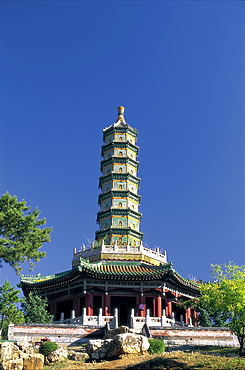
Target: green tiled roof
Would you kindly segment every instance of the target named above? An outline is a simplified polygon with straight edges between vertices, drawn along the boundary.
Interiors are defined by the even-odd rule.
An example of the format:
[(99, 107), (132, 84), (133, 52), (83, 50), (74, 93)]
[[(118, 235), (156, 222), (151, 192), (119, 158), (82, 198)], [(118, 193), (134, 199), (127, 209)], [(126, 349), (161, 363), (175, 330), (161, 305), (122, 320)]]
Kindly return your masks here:
[(30, 287), (39, 289), (51, 286), (56, 286), (71, 282), (80, 278), (93, 278), (101, 280), (125, 280), (129, 281), (132, 280), (145, 281), (160, 280), (168, 282), (173, 285), (188, 288), (197, 292), (199, 291), (198, 284), (182, 277), (173, 269), (171, 263), (162, 264), (158, 266), (149, 265), (141, 262), (115, 261), (103, 261), (94, 263), (90, 263), (82, 259), (81, 258), (79, 265), (70, 270), (61, 273), (43, 276), (38, 275), (34, 276), (21, 276), (21, 283), (22, 287)]

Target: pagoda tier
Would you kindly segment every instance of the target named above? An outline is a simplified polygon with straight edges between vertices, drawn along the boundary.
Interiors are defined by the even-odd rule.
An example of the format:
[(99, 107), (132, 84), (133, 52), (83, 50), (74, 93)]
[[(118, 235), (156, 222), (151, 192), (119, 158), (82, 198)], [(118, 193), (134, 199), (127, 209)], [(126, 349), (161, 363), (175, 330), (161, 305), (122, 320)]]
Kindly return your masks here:
[(140, 246), (144, 234), (140, 230), (141, 213), (139, 213), (139, 206), (141, 197), (138, 192), (140, 181), (138, 177), (138, 170), (139, 164), (137, 157), (139, 148), (136, 144), (138, 131), (127, 124), (124, 118), (124, 107), (118, 107), (118, 117), (116, 122), (103, 130), (103, 139), (104, 143), (101, 150), (102, 159), (100, 168), (102, 175), (99, 180), (99, 186), (101, 193), (98, 198), (98, 203), (101, 209), (97, 214), (97, 221), (99, 224), (99, 229), (96, 233), (96, 241), (100, 243), (103, 241), (109, 245), (115, 243), (119, 245), (131, 245)]

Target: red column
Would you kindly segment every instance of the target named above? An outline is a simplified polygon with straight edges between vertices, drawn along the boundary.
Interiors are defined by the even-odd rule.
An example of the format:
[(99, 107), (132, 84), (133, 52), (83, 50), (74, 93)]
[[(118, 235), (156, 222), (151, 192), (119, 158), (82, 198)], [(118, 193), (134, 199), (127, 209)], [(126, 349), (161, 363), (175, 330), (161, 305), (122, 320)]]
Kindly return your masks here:
[(57, 302), (53, 302), (53, 309), (52, 307), (53, 312), (49, 312), (54, 315), (54, 319), (55, 321), (60, 319), (58, 318), (57, 317)]
[(75, 311), (75, 317), (81, 316), (80, 315), (80, 297), (77, 297), (77, 296), (73, 298), (73, 308)]
[(110, 314), (110, 297), (107, 293), (107, 296), (105, 293), (104, 300), (104, 304), (103, 315), (105, 316), (109, 316)]
[(87, 309), (87, 314), (88, 316), (92, 316), (93, 314), (93, 297), (91, 293), (87, 293), (86, 297), (85, 302)]
[(147, 316), (146, 315), (145, 299), (145, 297), (143, 296), (139, 296), (139, 304), (144, 304), (144, 308), (145, 306), (144, 310), (138, 310), (138, 316), (143, 317)]
[(185, 324), (189, 325), (187, 324), (189, 324), (189, 319), (191, 316), (191, 312), (190, 308), (187, 308), (185, 311)]
[(161, 317), (162, 315), (162, 299), (159, 295), (156, 299), (156, 315), (157, 317)]
[(49, 305), (49, 312), (51, 315), (55, 315), (55, 302), (51, 302)]
[(156, 297), (154, 297), (153, 300), (153, 317), (156, 317)]
[(171, 317), (172, 315), (172, 302), (171, 301), (167, 301), (166, 310), (166, 315), (167, 317)]
[(195, 309), (193, 315), (194, 317), (194, 319), (193, 322), (194, 320), (193, 324), (194, 326), (198, 326), (198, 313)]

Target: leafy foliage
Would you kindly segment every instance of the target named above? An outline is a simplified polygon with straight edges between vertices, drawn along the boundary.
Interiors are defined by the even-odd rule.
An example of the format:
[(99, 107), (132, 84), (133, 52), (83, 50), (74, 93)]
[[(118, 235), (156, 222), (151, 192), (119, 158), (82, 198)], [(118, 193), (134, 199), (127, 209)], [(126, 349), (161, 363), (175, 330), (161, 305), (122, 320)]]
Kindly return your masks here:
[(165, 345), (163, 341), (159, 339), (149, 339), (150, 346), (148, 350), (149, 354), (153, 354), (162, 353), (165, 351)]
[(14, 268), (17, 274), (21, 273), (22, 268), (20, 265), (27, 261), (29, 262), (30, 269), (32, 269), (35, 263), (47, 255), (45, 252), (40, 252), (39, 250), (44, 242), (50, 242), (50, 235), (52, 228), (38, 228), (46, 223), (46, 219), (38, 219), (40, 212), (37, 207), (30, 213), (30, 207), (26, 205), (25, 199), (19, 202), (16, 196), (12, 196), (8, 193), (5, 193), (0, 199), (0, 259)]
[(15, 290), (8, 280), (5, 280), (4, 284), (0, 287), (0, 327), (2, 334), (2, 338), (6, 340), (8, 326), (10, 322), (14, 323), (15, 324), (20, 324), (24, 322), (24, 315), (21, 310), (19, 310), (16, 306), (16, 304), (21, 301), (20, 300), (18, 296), (20, 292), (19, 290)]
[(24, 314), (25, 320), (25, 322), (30, 323), (50, 323), (52, 318), (52, 316), (48, 313), (47, 309), (48, 303), (47, 305), (47, 300), (42, 298), (35, 292), (30, 292), (28, 296), (22, 299), (22, 302), (21, 306)]
[(48, 341), (44, 342), (40, 345), (39, 349), (39, 353), (43, 354), (45, 356), (49, 355), (49, 354), (57, 349), (58, 349), (58, 345), (54, 342), (51, 342)]
[(240, 355), (242, 351), (245, 338), (245, 266), (239, 266), (230, 262), (229, 264), (215, 265), (211, 265), (213, 282), (204, 283), (200, 287), (202, 296), (199, 302), (211, 312), (216, 314), (216, 316), (227, 322), (229, 327), (238, 338), (240, 345)]

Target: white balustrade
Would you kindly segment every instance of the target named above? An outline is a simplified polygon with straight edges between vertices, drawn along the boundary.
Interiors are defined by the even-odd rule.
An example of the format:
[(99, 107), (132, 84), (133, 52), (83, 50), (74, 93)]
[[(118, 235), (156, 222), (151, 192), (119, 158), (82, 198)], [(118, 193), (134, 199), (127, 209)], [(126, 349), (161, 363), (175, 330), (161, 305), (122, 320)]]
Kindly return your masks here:
[(151, 257), (163, 263), (167, 263), (167, 259), (166, 252), (165, 250), (163, 254), (161, 254), (159, 249), (157, 246), (156, 251), (155, 251), (149, 248), (145, 248), (142, 243), (138, 246), (124, 245), (119, 245), (116, 243), (113, 245), (105, 245), (103, 240), (102, 245), (97, 247), (96, 248), (93, 244), (91, 248), (85, 249), (84, 245), (82, 246), (80, 251), (77, 252), (76, 248), (74, 248), (73, 255), (73, 261), (77, 260), (80, 258), (87, 258), (98, 253), (111, 253), (109, 252), (115, 253), (124, 254), (123, 253), (142, 254), (146, 256)]

